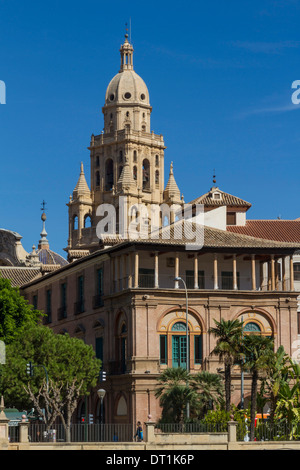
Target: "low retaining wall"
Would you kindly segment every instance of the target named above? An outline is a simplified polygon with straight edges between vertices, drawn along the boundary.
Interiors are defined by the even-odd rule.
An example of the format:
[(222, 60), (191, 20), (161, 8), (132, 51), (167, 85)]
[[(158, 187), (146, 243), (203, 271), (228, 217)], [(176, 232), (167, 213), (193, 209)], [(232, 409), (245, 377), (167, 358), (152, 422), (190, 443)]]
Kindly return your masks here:
[(129, 442), (125, 443), (117, 442), (101, 442), (97, 443), (89, 442), (70, 443), (60, 442), (55, 443), (29, 442), (28, 437), (28, 427), (27, 423), (21, 423), (20, 432), (20, 442), (16, 443), (9, 443), (5, 433), (0, 440), (0, 450), (102, 450), (116, 455), (122, 451), (130, 452), (145, 451), (183, 451), (187, 454), (199, 450), (281, 450), (300, 450), (300, 441), (267, 441), (244, 442), (237, 441), (237, 423), (233, 421), (228, 423), (228, 432), (210, 433), (164, 433), (160, 432), (155, 429), (155, 423), (150, 422), (146, 423), (145, 442)]

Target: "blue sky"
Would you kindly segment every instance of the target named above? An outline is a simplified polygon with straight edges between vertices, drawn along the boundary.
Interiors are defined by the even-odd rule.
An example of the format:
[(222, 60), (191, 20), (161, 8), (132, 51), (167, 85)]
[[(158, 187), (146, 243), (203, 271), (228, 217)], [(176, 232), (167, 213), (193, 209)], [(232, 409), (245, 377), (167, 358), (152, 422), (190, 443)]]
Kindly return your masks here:
[(23, 236), (23, 245), (28, 252), (38, 242), (41, 229), (41, 201), (47, 201), (47, 230), (51, 248), (64, 255), (68, 235), (67, 203), (77, 181), (82, 160), (89, 180), (89, 145), (91, 133), (99, 134), (103, 127), (102, 109), (106, 88), (110, 80), (119, 70), (119, 48), (124, 38), (125, 24), (130, 18), (135, 70), (147, 83), (153, 108), (151, 126), (155, 133), (163, 134), (167, 148), (165, 155), (165, 178), (167, 182), (170, 161), (174, 162), (175, 177), (187, 203), (211, 188), (214, 168), (219, 188), (253, 203), (247, 218), (278, 218), (294, 219), (300, 217), (299, 202), (300, 106), (292, 103), (292, 81), (300, 79), (300, 0), (290, 0), (170, 1), (132, 2), (70, 1), (0, 0), (0, 79), (6, 83), (6, 105), (0, 105), (0, 227), (17, 231)]

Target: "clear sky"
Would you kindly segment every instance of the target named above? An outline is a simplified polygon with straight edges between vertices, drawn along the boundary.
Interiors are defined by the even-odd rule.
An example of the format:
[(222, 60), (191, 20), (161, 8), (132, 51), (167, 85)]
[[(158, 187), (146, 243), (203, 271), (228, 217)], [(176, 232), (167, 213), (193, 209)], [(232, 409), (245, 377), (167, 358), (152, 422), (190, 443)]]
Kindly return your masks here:
[(168, 176), (169, 166), (173, 160), (176, 181), (187, 203), (211, 188), (214, 168), (219, 188), (253, 203), (247, 218), (278, 218), (293, 219), (300, 217), (299, 202), (300, 106), (291, 102), (293, 80), (300, 80), (300, 0), (264, 0), (156, 1), (114, 1), (0, 0), (0, 79), (6, 83), (6, 105), (0, 105), (0, 227), (16, 231), (22, 235), (24, 248), (29, 252), (33, 244), (37, 245), (41, 228), (41, 200), (47, 201), (47, 230), (51, 248), (62, 254), (67, 244), (68, 230), (67, 203), (79, 177), (80, 161), (84, 162), (88, 183), (90, 175), (88, 147), (92, 133), (99, 134), (103, 128), (102, 108), (108, 82), (120, 70), (119, 48), (124, 39), (125, 25), (131, 18), (131, 36), (134, 49), (134, 68), (147, 84), (153, 109), (151, 126), (154, 133), (163, 134), (167, 148), (165, 155), (165, 184)]

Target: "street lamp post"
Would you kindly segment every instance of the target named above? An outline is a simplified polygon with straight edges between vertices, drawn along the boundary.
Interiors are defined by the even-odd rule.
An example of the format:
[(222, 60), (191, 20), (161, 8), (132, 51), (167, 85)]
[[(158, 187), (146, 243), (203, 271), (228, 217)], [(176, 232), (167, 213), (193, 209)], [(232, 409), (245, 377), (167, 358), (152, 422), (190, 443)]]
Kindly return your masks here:
[[(185, 290), (186, 294), (186, 370), (188, 374), (189, 372), (189, 339), (188, 320), (188, 293), (186, 284), (184, 280), (180, 277), (176, 277), (173, 281), (181, 281), (184, 285)], [(187, 402), (187, 407), (186, 411), (187, 419), (189, 419), (190, 415), (190, 411), (189, 402)], [(188, 383), (187, 381), (187, 385), (188, 387)]]
[(100, 424), (103, 424), (103, 402), (106, 392), (104, 389), (99, 389), (97, 392), (98, 396), (100, 399)]

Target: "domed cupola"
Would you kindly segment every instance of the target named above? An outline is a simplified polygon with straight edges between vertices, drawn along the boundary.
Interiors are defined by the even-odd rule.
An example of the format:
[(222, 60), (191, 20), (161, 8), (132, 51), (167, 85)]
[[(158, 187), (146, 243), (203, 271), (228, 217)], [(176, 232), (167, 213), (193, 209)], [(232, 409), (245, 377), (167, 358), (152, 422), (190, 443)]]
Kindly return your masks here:
[(105, 98), (105, 104), (102, 110), (104, 115), (104, 132), (109, 133), (127, 128), (138, 131), (150, 132), (150, 115), (152, 110), (149, 100), (149, 92), (144, 80), (133, 70), (133, 47), (128, 40), (128, 34), (125, 34), (125, 41), (120, 47), (121, 63), (119, 73), (112, 78), (107, 88)]

